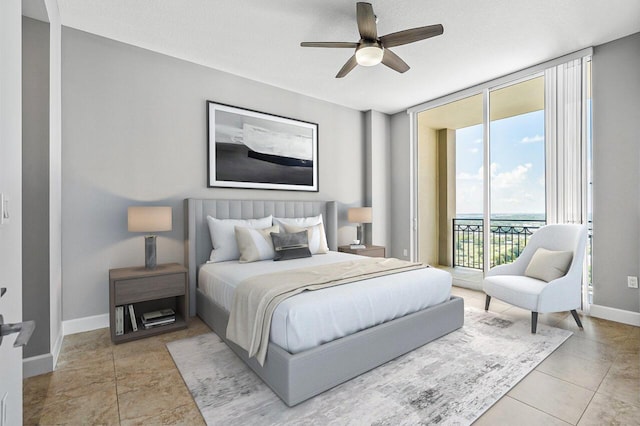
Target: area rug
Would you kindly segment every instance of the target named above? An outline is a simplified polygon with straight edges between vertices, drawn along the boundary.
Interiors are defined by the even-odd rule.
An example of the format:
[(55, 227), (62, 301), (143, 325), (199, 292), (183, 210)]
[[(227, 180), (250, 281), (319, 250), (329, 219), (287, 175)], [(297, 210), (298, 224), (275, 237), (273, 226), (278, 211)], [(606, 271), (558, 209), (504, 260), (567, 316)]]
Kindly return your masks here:
[(529, 321), (513, 320), (502, 315), (466, 308), (464, 327), (294, 407), (287, 407), (226, 345), (216, 334), (211, 333), (169, 343), (168, 348), (205, 421), (209, 424), (227, 425), (336, 424), (407, 425), (421, 424), (470, 425), (568, 338), (572, 332), (539, 324), (537, 334), (531, 334)]

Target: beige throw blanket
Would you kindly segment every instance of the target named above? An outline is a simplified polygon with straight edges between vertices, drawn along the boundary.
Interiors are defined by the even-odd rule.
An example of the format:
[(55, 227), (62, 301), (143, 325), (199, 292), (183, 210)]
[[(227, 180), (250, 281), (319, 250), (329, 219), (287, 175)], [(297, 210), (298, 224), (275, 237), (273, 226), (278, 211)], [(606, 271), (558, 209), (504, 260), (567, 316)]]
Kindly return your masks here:
[(236, 288), (226, 333), (226, 337), (247, 351), (250, 357), (255, 356), (260, 364), (264, 364), (269, 340), (272, 314), (280, 302), (305, 290), (316, 290), (366, 279), (428, 267), (423, 264), (410, 262), (392, 258), (367, 258), (331, 264), (272, 273), (253, 277), (241, 282)]

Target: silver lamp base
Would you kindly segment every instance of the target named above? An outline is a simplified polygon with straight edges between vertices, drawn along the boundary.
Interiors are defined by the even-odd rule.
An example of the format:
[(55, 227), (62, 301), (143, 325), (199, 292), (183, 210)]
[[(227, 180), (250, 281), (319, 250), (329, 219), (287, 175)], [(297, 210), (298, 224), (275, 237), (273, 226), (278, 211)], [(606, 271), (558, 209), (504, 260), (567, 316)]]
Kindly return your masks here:
[(156, 235), (149, 235), (145, 237), (145, 269), (155, 269), (157, 265), (156, 248)]
[(360, 225), (357, 225), (357, 234), (356, 238), (359, 242), (359, 244), (365, 244), (364, 241), (363, 225), (362, 224), (358, 224)]

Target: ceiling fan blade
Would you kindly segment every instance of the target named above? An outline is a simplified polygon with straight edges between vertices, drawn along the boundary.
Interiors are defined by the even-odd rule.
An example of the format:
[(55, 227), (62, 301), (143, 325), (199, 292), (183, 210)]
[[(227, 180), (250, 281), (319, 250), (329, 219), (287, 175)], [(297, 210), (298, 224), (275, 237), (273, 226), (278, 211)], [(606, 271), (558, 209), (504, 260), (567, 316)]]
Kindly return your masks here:
[(401, 58), (394, 53), (388, 49), (384, 49), (384, 55), (383, 53), (382, 63), (392, 69), (400, 73), (404, 73), (410, 69), (409, 65), (404, 62)]
[(347, 75), (357, 64), (355, 53), (344, 65), (337, 74), (335, 78), (341, 78)]
[(360, 35), (362, 39), (369, 40), (377, 40), (378, 36), (377, 35), (376, 19), (374, 14), (372, 5), (370, 3), (362, 2), (357, 2), (357, 23)]
[(381, 37), (380, 40), (381, 44), (385, 47), (391, 47), (398, 46), (414, 42), (443, 34), (444, 30), (443, 26), (440, 24), (415, 28), (389, 34)]
[(359, 43), (353, 42), (300, 42), (301, 47), (310, 47), (333, 48), (357, 48)]

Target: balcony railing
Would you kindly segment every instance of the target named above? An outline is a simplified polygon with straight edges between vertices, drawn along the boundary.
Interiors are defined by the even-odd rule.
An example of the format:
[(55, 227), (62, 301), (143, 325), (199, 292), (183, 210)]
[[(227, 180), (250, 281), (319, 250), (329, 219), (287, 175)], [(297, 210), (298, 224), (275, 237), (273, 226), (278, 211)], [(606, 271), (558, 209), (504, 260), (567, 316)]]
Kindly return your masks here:
[[(491, 228), (490, 253), (490, 267), (511, 262), (517, 258), (526, 245), (530, 236), (547, 222), (540, 220), (492, 220)], [(483, 246), (484, 230), (484, 219), (457, 219), (453, 220), (453, 266), (459, 266), (483, 270), (484, 266)]]

